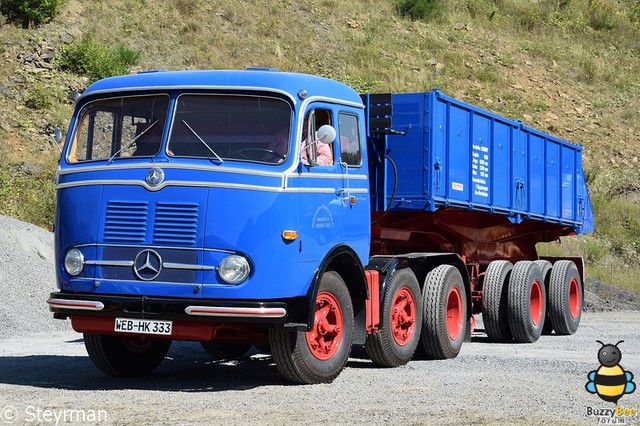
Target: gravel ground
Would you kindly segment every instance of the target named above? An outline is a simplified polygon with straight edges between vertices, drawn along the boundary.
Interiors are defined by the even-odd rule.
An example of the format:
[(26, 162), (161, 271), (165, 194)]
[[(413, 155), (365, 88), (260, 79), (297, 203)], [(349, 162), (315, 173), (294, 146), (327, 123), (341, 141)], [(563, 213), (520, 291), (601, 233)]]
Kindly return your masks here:
[[(587, 408), (614, 408), (613, 404), (605, 402), (585, 390), (588, 372), (598, 368), (597, 352), (600, 347), (595, 340), (614, 343), (625, 340), (619, 347), (624, 355), (620, 364), (628, 371), (640, 372), (640, 312), (586, 312), (578, 334), (569, 337), (543, 336), (535, 345), (487, 344), (483, 334), (475, 333), (456, 359), (443, 361), (414, 361), (403, 367), (392, 369), (375, 368), (369, 361), (354, 356), (334, 383), (325, 385), (297, 386), (284, 383), (269, 356), (257, 355), (233, 362), (212, 362), (196, 343), (174, 343), (166, 360), (153, 375), (141, 378), (116, 379), (105, 376), (94, 367), (86, 355), (80, 336), (72, 332), (11, 338), (0, 341), (0, 409), (17, 417), (17, 424), (30, 424), (38, 409), (63, 416), (73, 411), (90, 415), (104, 409), (101, 424), (339, 424), (475, 424), (556, 425), (597, 424), (597, 418), (585, 416)], [(640, 409), (638, 392), (621, 397), (620, 406)], [(628, 424), (639, 420), (627, 418)]]
[(53, 234), (39, 227), (0, 215), (0, 284), (0, 291), (2, 295), (0, 302), (0, 338), (22, 335), (34, 332), (49, 332), (69, 329), (62, 321), (52, 321), (46, 302), (48, 294), (56, 289), (54, 263)]
[[(544, 336), (535, 344), (495, 344), (487, 342), (479, 320), (478, 329), (456, 359), (443, 361), (414, 361), (403, 367), (392, 369), (375, 368), (356, 347), (345, 371), (331, 385), (291, 386), (281, 378), (269, 355), (258, 354), (233, 362), (212, 361), (198, 344), (174, 342), (166, 360), (151, 376), (140, 378), (115, 379), (106, 376), (96, 369), (88, 358), (80, 335), (71, 331), (69, 322), (53, 320), (44, 302), (54, 285), (52, 234), (33, 226), (0, 216), (0, 225), (5, 231), (0, 237), (0, 346), (0, 425), (11, 421), (15, 424), (335, 424), (497, 424), (597, 424), (598, 418), (586, 415), (588, 408), (614, 408), (613, 404), (605, 402), (585, 390), (588, 372), (599, 368), (597, 339), (612, 344), (621, 340), (622, 366), (640, 377), (640, 314), (636, 296), (623, 297), (624, 303), (602, 301), (595, 293), (586, 293), (590, 311), (583, 313), (581, 326), (575, 336)], [(640, 391), (622, 397), (619, 405), (640, 410)], [(640, 418), (625, 417), (626, 424), (636, 423)], [(614, 307), (630, 307), (637, 310), (610, 310)]]

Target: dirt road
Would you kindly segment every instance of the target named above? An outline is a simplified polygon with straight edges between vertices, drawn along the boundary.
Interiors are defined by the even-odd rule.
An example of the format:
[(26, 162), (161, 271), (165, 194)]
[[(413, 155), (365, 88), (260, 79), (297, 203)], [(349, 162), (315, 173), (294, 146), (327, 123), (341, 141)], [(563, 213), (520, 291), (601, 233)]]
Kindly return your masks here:
[[(495, 344), (487, 343), (483, 333), (474, 333), (471, 343), (465, 343), (458, 359), (443, 361), (414, 361), (401, 368), (389, 369), (376, 368), (356, 351), (343, 372), (333, 384), (306, 386), (289, 385), (281, 379), (269, 355), (257, 355), (233, 362), (213, 362), (198, 344), (174, 343), (166, 360), (153, 375), (142, 378), (113, 379), (104, 375), (94, 367), (86, 354), (80, 334), (68, 332), (10, 338), (0, 341), (0, 424), (64, 424), (85, 422), (95, 424), (372, 424), (598, 424), (598, 418), (587, 415), (590, 409), (610, 409), (616, 407), (585, 391), (588, 372), (601, 367), (596, 356), (600, 347), (596, 340), (612, 343), (624, 340), (619, 346), (623, 355), (620, 365), (640, 377), (640, 312), (586, 312), (576, 336), (544, 336), (535, 344)], [(618, 405), (631, 409), (640, 409), (639, 391), (622, 397)], [(613, 418), (631, 424), (640, 419), (627, 416)]]

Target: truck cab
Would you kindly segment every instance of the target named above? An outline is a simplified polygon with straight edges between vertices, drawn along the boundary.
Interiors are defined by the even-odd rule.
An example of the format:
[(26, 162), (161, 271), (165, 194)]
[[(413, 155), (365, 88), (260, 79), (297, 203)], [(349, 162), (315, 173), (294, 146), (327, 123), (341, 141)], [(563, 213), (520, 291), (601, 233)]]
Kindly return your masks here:
[[(264, 70), (235, 71), (149, 72), (103, 80), (91, 85), (78, 100), (64, 147), (57, 176), (56, 251), (58, 291), (48, 301), (57, 318), (71, 318), (74, 329), (85, 334), (95, 352), (111, 353), (113, 347), (137, 346), (179, 339), (219, 342), (208, 346), (211, 352), (221, 353), (228, 347), (249, 347), (251, 341), (267, 341), (267, 328), (276, 326), (291, 330), (308, 329), (313, 320), (316, 296), (324, 272), (359, 264), (344, 274), (348, 290), (362, 307), (367, 293), (363, 267), (368, 261), (370, 233), (365, 124), (361, 99), (351, 88), (324, 78)], [(123, 374), (128, 367), (114, 365), (114, 361), (98, 366), (110, 373)]]

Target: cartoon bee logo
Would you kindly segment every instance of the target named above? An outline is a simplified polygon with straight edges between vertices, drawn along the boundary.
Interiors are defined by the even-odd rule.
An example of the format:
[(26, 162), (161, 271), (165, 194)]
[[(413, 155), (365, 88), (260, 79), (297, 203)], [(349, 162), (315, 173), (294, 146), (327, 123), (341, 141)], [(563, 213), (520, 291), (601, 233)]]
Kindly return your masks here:
[(616, 403), (625, 394), (632, 394), (635, 390), (636, 386), (633, 380), (633, 372), (625, 371), (619, 364), (623, 355), (617, 345), (625, 341), (620, 341), (614, 345), (610, 344), (605, 344), (598, 340), (596, 342), (602, 345), (598, 352), (598, 359), (601, 365), (599, 368), (588, 373), (588, 381), (585, 386), (586, 389), (589, 393), (596, 394), (605, 401)]

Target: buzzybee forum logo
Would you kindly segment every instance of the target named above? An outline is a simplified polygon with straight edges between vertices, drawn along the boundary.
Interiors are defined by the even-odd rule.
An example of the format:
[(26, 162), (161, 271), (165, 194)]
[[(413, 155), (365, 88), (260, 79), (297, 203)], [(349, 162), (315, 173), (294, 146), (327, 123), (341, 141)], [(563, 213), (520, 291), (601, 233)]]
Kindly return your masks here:
[(598, 395), (602, 400), (616, 404), (619, 399), (625, 394), (630, 394), (634, 392), (636, 387), (633, 381), (633, 373), (624, 370), (619, 364), (622, 358), (622, 354), (617, 345), (625, 341), (620, 341), (614, 345), (610, 344), (605, 344), (598, 340), (596, 342), (602, 345), (598, 352), (598, 359), (601, 365), (599, 368), (588, 373), (588, 381), (585, 386), (586, 390), (590, 393)]
[(626, 419), (637, 419), (638, 410), (635, 408), (628, 408), (618, 405), (618, 401), (623, 395), (633, 393), (637, 387), (633, 381), (633, 373), (625, 370), (620, 364), (622, 358), (622, 354), (618, 346), (623, 340), (615, 344), (605, 344), (601, 341), (597, 340), (601, 347), (598, 352), (598, 361), (601, 363), (599, 368), (588, 373), (588, 381), (585, 385), (586, 390), (592, 394), (597, 394), (603, 401), (614, 403), (616, 408), (605, 408), (587, 407), (586, 412), (587, 417), (593, 417), (597, 419), (599, 424), (626, 424)]

